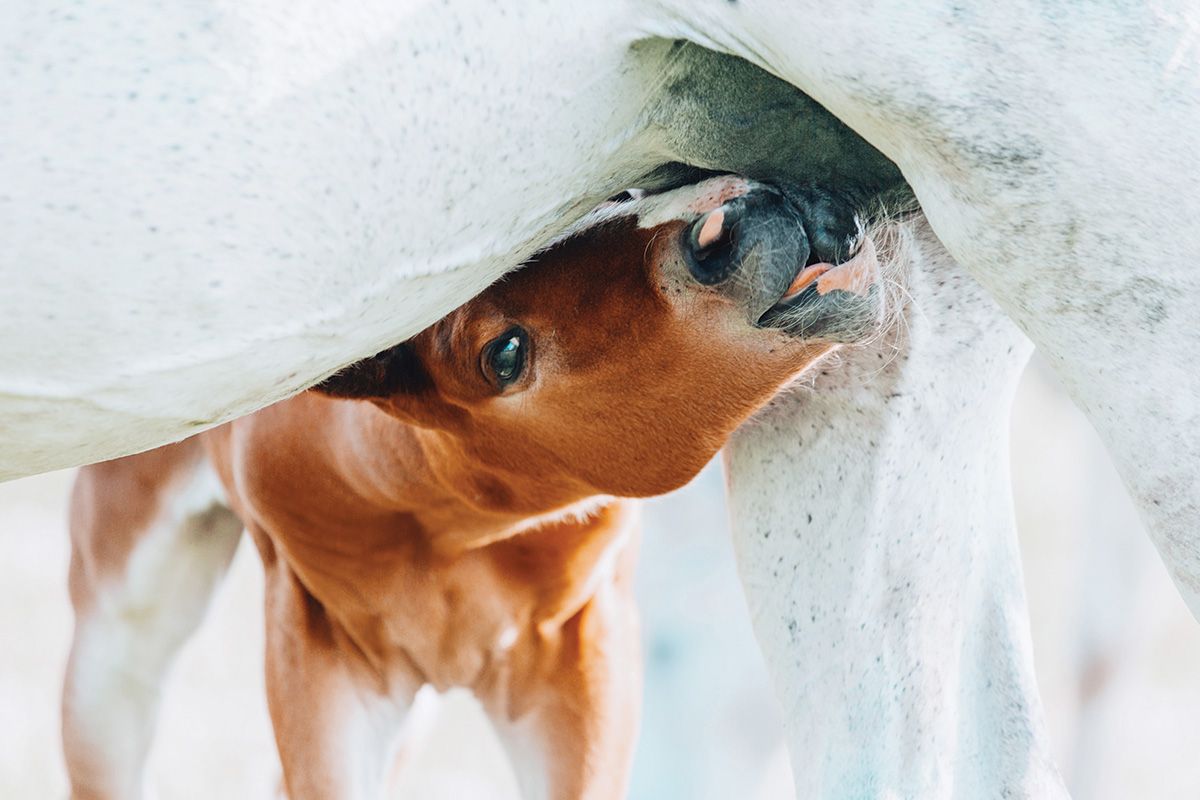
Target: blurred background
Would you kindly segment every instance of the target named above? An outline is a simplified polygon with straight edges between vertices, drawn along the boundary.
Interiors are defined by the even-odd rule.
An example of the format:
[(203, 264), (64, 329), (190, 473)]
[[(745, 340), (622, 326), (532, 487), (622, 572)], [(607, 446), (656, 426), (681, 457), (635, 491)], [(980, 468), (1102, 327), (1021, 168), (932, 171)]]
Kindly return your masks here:
[[(1132, 509), (1100, 443), (1036, 357), (1016, 399), (1012, 435), (1015, 499), (1032, 621), (1036, 666), (1058, 763), (1077, 800), (1153, 797), (1165, 800), (1200, 798), (1200, 629), (1171, 585)], [(680, 492), (647, 503), (638, 585), (647, 672), (644, 718), (633, 781), (632, 800), (792, 800), (793, 795), (778, 716), (736, 577), (718, 466), (714, 464)], [(58, 732), (58, 698), (72, 623), (66, 585), (68, 554), (65, 513), (72, 473), (62, 472), (0, 485), (0, 799), (41, 800), (67, 796)], [(274, 796), (279, 776), (262, 685), (262, 581), (257, 556), (246, 541), (198, 636), (184, 649), (167, 692), (149, 779), (161, 800), (260, 799)], [(408, 800), (517, 800), (515, 782), (485, 719), (467, 694), (448, 695), (415, 762), (393, 781), (392, 797)]]

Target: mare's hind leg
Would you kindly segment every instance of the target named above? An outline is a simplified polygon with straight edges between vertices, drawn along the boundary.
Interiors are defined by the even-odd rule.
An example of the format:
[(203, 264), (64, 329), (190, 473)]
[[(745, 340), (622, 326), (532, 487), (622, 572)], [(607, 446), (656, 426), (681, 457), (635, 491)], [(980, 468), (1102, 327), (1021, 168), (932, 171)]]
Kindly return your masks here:
[(240, 538), (241, 524), (223, 503), (221, 488), (196, 438), (145, 453), (82, 468), (72, 495), (70, 590), (75, 613), (75, 626), (63, 697), (63, 745), (73, 800), (142, 800), (143, 767), (154, 730), (162, 684), (178, 650), (201, 622), (215, 587), (228, 568)]

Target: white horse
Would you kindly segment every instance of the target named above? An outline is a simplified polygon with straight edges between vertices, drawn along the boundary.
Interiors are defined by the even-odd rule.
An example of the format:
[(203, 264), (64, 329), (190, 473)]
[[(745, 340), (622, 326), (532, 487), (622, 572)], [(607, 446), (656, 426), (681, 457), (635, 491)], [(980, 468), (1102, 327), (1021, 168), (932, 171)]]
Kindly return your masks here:
[[(990, 299), (1039, 347), (1104, 438), (1182, 595), (1200, 614), (1200, 372), (1194, 352), (1200, 337), (1200, 102), (1200, 14), (1156, 0), (1103, 8), (1077, 4), (966, 6), (935, 2), (613, 2), (543, 6), (258, 0), (144, 7), (85, 0), (58, 14), (27, 3), (0, 14), (0, 475), (10, 477), (105, 458), (176, 439), (291, 394), (342, 365), (413, 333), (480, 289), (611, 192), (671, 178), (655, 170), (667, 161), (851, 188), (863, 201), (911, 186), (937, 238), (992, 299), (959, 278), (929, 232), (918, 228), (917, 305), (899, 357), (882, 366), (856, 353), (739, 436), (727, 455), (737, 543), (758, 632), (783, 704), (801, 797), (971, 797), (1064, 795), (1047, 750), (1034, 683), (1007, 494), (1004, 435), (1008, 396), (1027, 348)], [(792, 87), (799, 87), (866, 140), (861, 141)]]

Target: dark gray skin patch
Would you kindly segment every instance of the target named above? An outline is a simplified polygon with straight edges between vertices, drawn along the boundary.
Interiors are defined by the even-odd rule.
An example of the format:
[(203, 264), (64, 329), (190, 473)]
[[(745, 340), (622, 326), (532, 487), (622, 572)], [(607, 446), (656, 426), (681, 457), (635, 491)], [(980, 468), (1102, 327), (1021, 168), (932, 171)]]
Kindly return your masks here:
[[(664, 84), (648, 114), (648, 125), (662, 130), (666, 145), (674, 151), (675, 160), (702, 170), (739, 173), (764, 182), (816, 186), (849, 202), (860, 210), (873, 209), (879, 196), (898, 193), (907, 199), (912, 196), (897, 166), (803, 92), (742, 59), (681, 42), (670, 49), (666, 65), (658, 65)], [(654, 181), (681, 177), (678, 168), (648, 173), (646, 189), (656, 189)], [(657, 61), (661, 56), (656, 48), (645, 48), (646, 56)], [(642, 48), (634, 48), (636, 58)]]
[[(655, 131), (655, 141), (676, 159), (652, 168), (632, 184), (650, 191), (663, 191), (698, 182), (716, 174), (733, 172), (777, 186), (798, 210), (810, 261), (841, 263), (851, 255), (850, 248), (858, 233), (858, 221), (869, 223), (881, 210), (915, 206), (914, 195), (895, 164), (806, 94), (743, 59), (711, 51), (688, 42), (675, 42), (664, 54), (661, 40), (634, 46), (633, 56), (644, 60), (643, 69), (661, 76), (662, 85), (647, 112), (645, 128)], [(814, 287), (797, 299), (784, 326), (778, 319), (763, 320), (766, 325), (783, 328), (796, 336), (840, 342), (856, 342), (869, 335), (878, 321), (882, 293), (874, 288), (866, 298), (837, 290), (821, 297)]]

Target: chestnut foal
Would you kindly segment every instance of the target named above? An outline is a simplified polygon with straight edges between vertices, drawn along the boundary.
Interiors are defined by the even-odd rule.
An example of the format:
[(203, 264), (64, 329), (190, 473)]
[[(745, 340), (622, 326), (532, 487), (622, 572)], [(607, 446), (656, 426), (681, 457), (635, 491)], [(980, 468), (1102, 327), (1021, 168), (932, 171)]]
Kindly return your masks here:
[(466, 687), (480, 699), (511, 755), (527, 798), (613, 800), (626, 791), (641, 702), (638, 623), (630, 586), (638, 534), (635, 498), (669, 492), (691, 479), (744, 420), (837, 343), (861, 338), (878, 320), (877, 267), (871, 240), (858, 237), (853, 217), (832, 199), (725, 176), (661, 194), (624, 193), (595, 211), (535, 259), (414, 338), (352, 366), (305, 393), (181, 443), (82, 469), (73, 495), (71, 589), (77, 623), (64, 694), (64, 745), (74, 798), (139, 798), (162, 682), (174, 655), (197, 625), (245, 527), (258, 547), (266, 572), (267, 696), (290, 798), (375, 798), (418, 689)]

